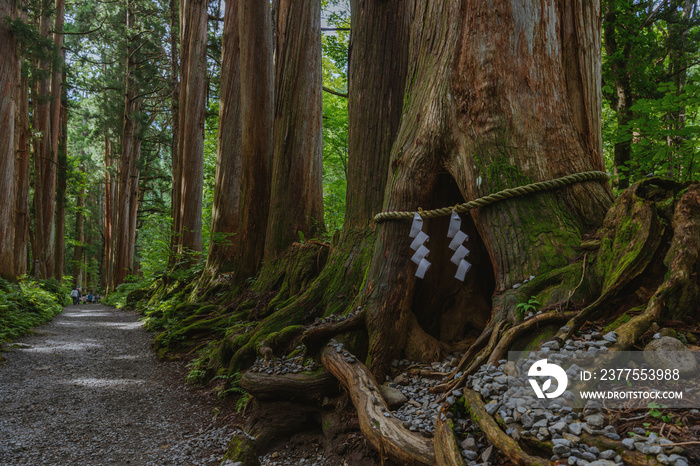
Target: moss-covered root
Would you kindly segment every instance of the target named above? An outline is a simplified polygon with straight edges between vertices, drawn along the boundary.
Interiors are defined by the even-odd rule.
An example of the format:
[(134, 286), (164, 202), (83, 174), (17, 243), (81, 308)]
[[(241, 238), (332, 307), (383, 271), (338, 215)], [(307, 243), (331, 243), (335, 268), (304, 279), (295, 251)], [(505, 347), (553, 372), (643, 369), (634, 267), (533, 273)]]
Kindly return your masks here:
[(638, 280), (648, 268), (661, 245), (666, 227), (664, 219), (666, 203), (673, 203), (675, 194), (682, 189), (682, 185), (657, 179), (650, 179), (636, 183), (621, 195), (610, 210), (599, 233), (602, 237), (599, 252), (596, 259), (594, 269), (602, 285), (602, 290), (600, 296), (573, 318), (557, 336), (563, 340), (568, 339), (584, 322), (595, 319), (606, 303), (620, 296), (621, 292), (629, 288), (630, 284)]
[(700, 300), (700, 281), (698, 277), (700, 266), (700, 184), (693, 184), (681, 196), (676, 206), (672, 221), (673, 235), (670, 248), (665, 257), (664, 262), (668, 270), (662, 283), (649, 301), (644, 312), (617, 328), (618, 338), (616, 346), (622, 350), (629, 349), (642, 334), (648, 330), (652, 323), (666, 316), (676, 319), (695, 319), (699, 316), (697, 304)]
[(435, 425), (434, 447), (436, 462), (437, 466), (463, 466), (466, 464), (463, 459), (458, 445), (456, 436), (454, 432), (452, 421), (445, 415), (449, 410), (447, 405), (443, 404), (439, 412)]
[(314, 407), (283, 402), (269, 403), (262, 403), (255, 401), (252, 406), (248, 423), (245, 429), (234, 434), (223, 459), (230, 460), (235, 463), (239, 461), (247, 466), (251, 465), (255, 466), (259, 465), (258, 456), (276, 439), (283, 438), (305, 429), (314, 422), (314, 417), (318, 414), (318, 410)]
[(490, 442), (498, 449), (502, 452), (514, 463), (519, 465), (534, 466), (539, 466), (552, 465), (551, 461), (543, 458), (530, 455), (524, 451), (516, 441), (505, 433), (499, 426), (494, 418), (489, 415), (486, 411), (485, 406), (479, 394), (473, 390), (465, 389), (464, 394), (465, 402), (472, 418), (480, 427)]

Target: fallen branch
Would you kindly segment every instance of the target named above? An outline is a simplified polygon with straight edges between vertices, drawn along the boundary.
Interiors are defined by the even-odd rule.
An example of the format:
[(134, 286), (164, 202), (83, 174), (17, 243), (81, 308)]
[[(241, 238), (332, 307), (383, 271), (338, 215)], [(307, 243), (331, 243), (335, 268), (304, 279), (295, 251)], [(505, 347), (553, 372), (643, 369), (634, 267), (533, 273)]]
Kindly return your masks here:
[(382, 455), (387, 455), (401, 464), (424, 464), (431, 465), (435, 464), (435, 456), (432, 441), (404, 428), (399, 420), (390, 415), (386, 416), (389, 410), (380, 393), (373, 377), (365, 366), (358, 361), (349, 364), (344, 356), (333, 348), (327, 346), (322, 352), (321, 359), (322, 363), (340, 382), (348, 391), (357, 411), (361, 430), (367, 439)]

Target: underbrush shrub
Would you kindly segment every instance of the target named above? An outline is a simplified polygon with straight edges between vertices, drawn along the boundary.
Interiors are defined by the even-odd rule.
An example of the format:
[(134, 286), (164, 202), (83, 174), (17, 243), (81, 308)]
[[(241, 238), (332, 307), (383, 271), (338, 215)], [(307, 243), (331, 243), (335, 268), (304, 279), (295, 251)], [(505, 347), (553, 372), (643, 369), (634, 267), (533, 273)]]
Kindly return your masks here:
[(17, 282), (11, 282), (0, 278), (0, 342), (6, 342), (11, 341), (29, 332), (33, 327), (43, 324), (61, 312), (64, 306), (70, 304), (69, 291), (55, 279), (40, 280), (38, 281), (24, 277)]

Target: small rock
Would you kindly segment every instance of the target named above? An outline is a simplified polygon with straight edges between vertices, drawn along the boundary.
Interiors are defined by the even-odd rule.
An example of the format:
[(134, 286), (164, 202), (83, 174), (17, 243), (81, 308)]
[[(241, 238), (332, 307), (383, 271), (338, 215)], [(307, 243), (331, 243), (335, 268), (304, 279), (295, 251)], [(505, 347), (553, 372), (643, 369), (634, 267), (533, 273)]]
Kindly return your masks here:
[(382, 396), (386, 402), (390, 409), (397, 409), (404, 405), (409, 399), (398, 389), (385, 385), (380, 385), (379, 388)]

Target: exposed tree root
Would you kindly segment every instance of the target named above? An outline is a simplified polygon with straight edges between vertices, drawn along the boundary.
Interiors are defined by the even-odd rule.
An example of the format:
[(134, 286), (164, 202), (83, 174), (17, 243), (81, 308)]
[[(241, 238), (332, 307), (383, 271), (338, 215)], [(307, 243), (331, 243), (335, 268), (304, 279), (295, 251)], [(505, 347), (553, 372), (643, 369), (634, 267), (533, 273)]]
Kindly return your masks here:
[(234, 462), (240, 461), (247, 466), (255, 466), (259, 465), (258, 455), (276, 438), (290, 435), (303, 429), (314, 422), (314, 417), (318, 412), (317, 408), (284, 402), (268, 403), (255, 402), (248, 422), (243, 432), (236, 433), (231, 439), (224, 459), (228, 459)]
[(337, 393), (337, 383), (335, 379), (328, 371), (322, 369), (311, 373), (285, 374), (270, 374), (259, 372), (247, 371), (243, 373), (240, 382), (242, 388), (259, 400), (291, 400), (309, 403), (319, 402), (325, 396)]
[(359, 362), (349, 363), (342, 355), (329, 346), (322, 351), (322, 363), (340, 382), (348, 391), (358, 414), (361, 430), (369, 442), (379, 451), (382, 456), (386, 455), (402, 464), (424, 464), (431, 465), (435, 464), (435, 457), (432, 440), (423, 437), (404, 428), (399, 420), (390, 415), (384, 415), (390, 412), (379, 391), (374, 378), (366, 367)]
[(616, 348), (623, 350), (631, 348), (639, 337), (648, 330), (652, 323), (667, 315), (675, 317), (697, 317), (697, 304), (700, 300), (700, 282), (698, 278), (698, 262), (700, 258), (700, 185), (695, 184), (689, 187), (677, 203), (672, 222), (674, 233), (670, 248), (663, 261), (668, 267), (664, 282), (659, 286), (642, 313), (621, 326), (617, 330), (618, 336)]
[(434, 447), (437, 466), (462, 466), (466, 464), (463, 459), (457, 443), (457, 439), (453, 429), (452, 421), (445, 416), (448, 410), (447, 405), (443, 404), (439, 411), (435, 426)]
[[(488, 439), (492, 444), (512, 461), (516, 464), (530, 466), (543, 466), (553, 464), (549, 460), (531, 455), (524, 451), (517, 442), (503, 431), (492, 416), (487, 413), (483, 401), (478, 393), (470, 389), (464, 389), (464, 397), (470, 414), (475, 423), (477, 423)], [(446, 437), (442, 437), (443, 441), (448, 439)]]
[(312, 327), (306, 330), (301, 339), (301, 343), (306, 346), (307, 350), (310, 354), (314, 353), (327, 343), (327, 341), (336, 335), (364, 327), (365, 323), (365, 311), (360, 311), (354, 316), (339, 322), (332, 322), (324, 325)]

